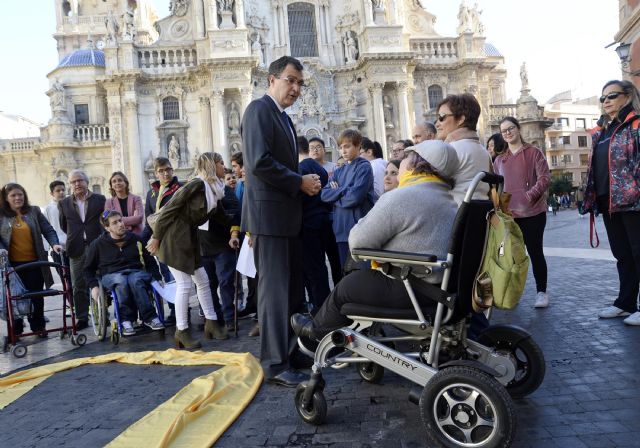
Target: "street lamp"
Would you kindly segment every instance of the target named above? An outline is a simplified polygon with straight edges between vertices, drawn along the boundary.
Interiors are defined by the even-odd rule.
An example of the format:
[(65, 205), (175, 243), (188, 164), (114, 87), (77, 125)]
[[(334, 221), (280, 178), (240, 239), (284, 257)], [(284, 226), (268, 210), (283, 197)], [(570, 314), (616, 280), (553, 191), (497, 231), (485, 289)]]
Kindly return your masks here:
[(627, 43), (620, 43), (615, 50), (621, 62), (621, 69), (624, 74), (628, 74), (632, 76), (640, 76), (640, 71), (634, 71), (628, 70), (631, 62), (630, 51), (631, 53), (631, 44)]

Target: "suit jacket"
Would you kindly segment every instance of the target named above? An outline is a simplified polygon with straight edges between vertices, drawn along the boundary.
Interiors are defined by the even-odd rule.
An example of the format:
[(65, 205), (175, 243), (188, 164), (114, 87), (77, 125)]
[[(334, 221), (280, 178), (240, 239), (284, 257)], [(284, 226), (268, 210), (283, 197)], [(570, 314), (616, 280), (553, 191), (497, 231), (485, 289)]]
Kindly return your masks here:
[(302, 223), (302, 205), (300, 189), (302, 178), (298, 171), (298, 157), (295, 131), (289, 117), (286, 122), (274, 101), (266, 95), (251, 102), (244, 113), (241, 128), (244, 149), (245, 189), (242, 205), (242, 230), (258, 235), (281, 236), (296, 236), (300, 234)]
[(100, 217), (105, 208), (106, 199), (102, 194), (91, 193), (86, 201), (85, 219), (84, 223), (79, 215), (79, 211), (73, 195), (67, 197), (58, 203), (60, 214), (60, 225), (62, 229), (67, 235), (67, 242), (66, 249), (69, 257), (79, 257), (83, 255), (85, 248), (85, 238), (88, 245), (102, 234), (103, 228), (100, 222)]
[[(142, 235), (144, 219), (144, 211), (141, 197), (130, 193), (127, 198), (127, 212), (128, 216), (122, 218), (127, 229), (139, 236)], [(115, 210), (122, 213), (120, 203), (117, 197), (111, 197), (106, 199), (105, 210)]]

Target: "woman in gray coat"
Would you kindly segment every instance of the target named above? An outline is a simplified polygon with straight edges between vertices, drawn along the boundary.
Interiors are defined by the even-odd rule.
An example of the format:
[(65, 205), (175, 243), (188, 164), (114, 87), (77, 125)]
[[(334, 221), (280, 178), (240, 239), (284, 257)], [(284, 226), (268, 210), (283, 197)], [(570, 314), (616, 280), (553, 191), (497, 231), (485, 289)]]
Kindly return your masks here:
[(159, 212), (155, 223), (151, 224), (153, 235), (147, 245), (147, 249), (161, 261), (167, 265), (176, 281), (175, 309), (176, 313), (176, 326), (175, 341), (177, 348), (195, 349), (201, 346), (200, 342), (192, 338), (189, 332), (188, 316), (189, 310), (189, 295), (193, 281), (196, 286), (197, 296), (205, 316), (205, 327), (204, 332), (206, 338), (226, 339), (225, 327), (219, 323), (213, 305), (213, 301), (208, 277), (200, 259), (200, 248), (197, 232), (198, 228), (205, 230), (210, 217), (214, 214), (219, 200), (224, 196), (224, 184), (221, 180), (224, 176), (224, 163), (221, 155), (213, 152), (207, 152), (198, 157), (196, 169), (196, 177), (184, 185)]
[[(46, 239), (54, 251), (58, 253), (62, 251), (56, 232), (41, 212), (39, 207), (30, 205), (26, 191), (22, 186), (16, 183), (9, 183), (0, 189), (0, 256), (8, 256), (10, 264), (14, 267), (31, 262), (47, 260), (47, 253), (44, 248), (42, 237)], [(43, 285), (48, 288), (53, 284), (53, 280), (50, 269), (46, 267), (37, 269), (26, 269), (18, 273), (26, 289), (31, 292), (43, 290)], [(28, 319), (32, 332), (42, 332), (41, 337), (46, 337), (44, 314), (44, 301), (42, 297), (32, 298), (32, 311)], [(14, 331), (18, 336), (23, 330), (23, 319), (18, 319), (14, 324)]]

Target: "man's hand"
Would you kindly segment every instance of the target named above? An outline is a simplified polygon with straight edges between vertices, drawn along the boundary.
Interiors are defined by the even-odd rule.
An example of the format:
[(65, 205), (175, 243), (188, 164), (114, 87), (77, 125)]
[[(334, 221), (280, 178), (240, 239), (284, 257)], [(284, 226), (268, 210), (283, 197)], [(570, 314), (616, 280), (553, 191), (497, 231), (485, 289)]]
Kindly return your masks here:
[(99, 288), (100, 287), (96, 286), (91, 289), (91, 295), (94, 300), (95, 301), (97, 302), (99, 298)]
[(59, 254), (63, 251), (63, 249), (61, 245), (53, 245), (52, 247), (53, 251)]
[(333, 181), (329, 182), (329, 185), (331, 189), (337, 189), (339, 186), (337, 182)]
[(302, 182), (300, 188), (302, 192), (310, 196), (315, 195), (319, 193), (321, 188), (321, 184), (319, 176), (315, 174), (308, 174), (302, 176)]
[(154, 238), (151, 238), (148, 242), (146, 248), (148, 252), (152, 255), (155, 255), (159, 247), (160, 243), (160, 241)]
[(247, 235), (248, 240), (247, 241), (248, 247), (252, 248), (253, 247), (252, 245), (252, 241), (251, 237), (248, 237)]
[(229, 246), (233, 249), (238, 249), (240, 246), (240, 242), (238, 237), (236, 236), (232, 236), (229, 241)]

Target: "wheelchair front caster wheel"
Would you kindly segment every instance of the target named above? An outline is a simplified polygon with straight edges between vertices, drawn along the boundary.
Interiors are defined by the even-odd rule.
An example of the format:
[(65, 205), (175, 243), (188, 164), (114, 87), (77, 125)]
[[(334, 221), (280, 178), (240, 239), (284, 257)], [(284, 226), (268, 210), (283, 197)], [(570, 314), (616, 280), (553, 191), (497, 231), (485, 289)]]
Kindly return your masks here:
[(79, 334), (75, 337), (76, 343), (79, 346), (83, 346), (86, 344), (87, 340), (87, 336), (84, 334)]
[(358, 373), (363, 380), (371, 383), (378, 384), (382, 379), (384, 375), (384, 368), (376, 363), (371, 362), (367, 363), (360, 363), (356, 364), (357, 366)]
[(73, 346), (77, 346), (76, 336), (72, 334), (70, 336), (70, 341)]
[(120, 340), (120, 333), (116, 330), (112, 330), (110, 338), (111, 343), (114, 345), (118, 345)]
[(25, 345), (21, 344), (16, 344), (12, 349), (12, 353), (14, 357), (19, 358), (23, 358), (27, 353), (27, 348)]
[(307, 423), (315, 425), (320, 425), (325, 421), (327, 413), (327, 405), (326, 400), (322, 391), (317, 389), (313, 392), (312, 399), (308, 406), (303, 405), (303, 397), (308, 383), (304, 382), (297, 386), (295, 397), (295, 401), (296, 409), (301, 418)]

